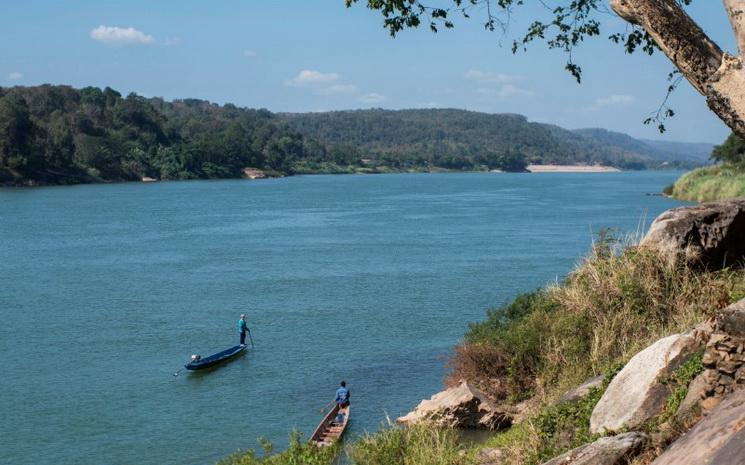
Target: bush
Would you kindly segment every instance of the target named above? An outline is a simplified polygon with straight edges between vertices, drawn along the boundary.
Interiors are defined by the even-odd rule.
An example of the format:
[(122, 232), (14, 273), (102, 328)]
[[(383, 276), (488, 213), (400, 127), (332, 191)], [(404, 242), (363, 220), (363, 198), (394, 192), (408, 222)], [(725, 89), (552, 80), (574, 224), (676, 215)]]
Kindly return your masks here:
[(495, 400), (518, 401), (537, 394), (547, 401), (589, 377), (606, 371), (663, 336), (682, 331), (702, 321), (731, 302), (734, 297), (741, 294), (743, 272), (730, 270), (707, 272), (680, 264), (670, 264), (652, 251), (634, 246), (623, 248), (613, 238), (606, 238), (595, 247), (591, 255), (578, 266), (561, 285), (519, 296), (513, 303), (489, 312), (487, 320), (471, 326), (462, 345), (457, 348), (451, 363), (451, 380), (467, 379)]
[(687, 173), (677, 180), (673, 186), (671, 196), (678, 199), (701, 202), (728, 199), (745, 195), (745, 169), (742, 165), (732, 166), (727, 165), (723, 166), (717, 165), (697, 169)]
[(264, 450), (263, 456), (259, 457), (253, 449), (246, 452), (239, 451), (217, 462), (217, 465), (331, 465), (335, 460), (340, 450), (338, 443), (328, 447), (320, 448), (316, 446), (305, 442), (301, 442), (301, 435), (294, 431), (290, 436), (290, 443), (288, 448), (280, 453), (274, 454), (271, 453), (272, 447), (271, 443), (262, 440), (262, 446)]

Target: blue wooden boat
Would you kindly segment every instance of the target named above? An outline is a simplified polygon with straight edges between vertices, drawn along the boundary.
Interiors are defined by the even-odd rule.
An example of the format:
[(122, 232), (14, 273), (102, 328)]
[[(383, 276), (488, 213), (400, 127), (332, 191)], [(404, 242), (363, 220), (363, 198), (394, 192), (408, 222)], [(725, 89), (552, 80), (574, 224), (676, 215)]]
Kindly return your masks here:
[(241, 353), (246, 347), (245, 345), (237, 345), (230, 348), (206, 357), (193, 356), (191, 361), (183, 366), (187, 369), (191, 371), (207, 368), (230, 359)]

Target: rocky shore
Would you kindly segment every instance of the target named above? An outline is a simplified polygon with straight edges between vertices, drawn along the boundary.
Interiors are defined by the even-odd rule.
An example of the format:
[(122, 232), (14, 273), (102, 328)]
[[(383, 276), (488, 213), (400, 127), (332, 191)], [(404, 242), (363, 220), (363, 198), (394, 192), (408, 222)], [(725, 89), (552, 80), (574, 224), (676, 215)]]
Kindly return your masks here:
[[(636, 354), (609, 381), (598, 375), (560, 397), (551, 405), (571, 405), (602, 389), (602, 394), (592, 410), (589, 422), (591, 440), (544, 463), (544, 465), (620, 465), (632, 463), (659, 465), (733, 465), (745, 463), (745, 322), (745, 298), (732, 304), (687, 331), (663, 337)], [(681, 261), (709, 270), (718, 270), (741, 265), (745, 259), (745, 198), (669, 210), (658, 216), (640, 246), (655, 249), (664, 260)], [(514, 405), (497, 403), (464, 380), (459, 384), (423, 401), (411, 412), (397, 420), (402, 424), (430, 423), (451, 427), (487, 429), (497, 431), (516, 427), (527, 418), (524, 411), (531, 402)], [(498, 448), (486, 448), (477, 453), (477, 461), (482, 465), (502, 465), (505, 451)], [(684, 368), (695, 374), (688, 379), (679, 374)]]

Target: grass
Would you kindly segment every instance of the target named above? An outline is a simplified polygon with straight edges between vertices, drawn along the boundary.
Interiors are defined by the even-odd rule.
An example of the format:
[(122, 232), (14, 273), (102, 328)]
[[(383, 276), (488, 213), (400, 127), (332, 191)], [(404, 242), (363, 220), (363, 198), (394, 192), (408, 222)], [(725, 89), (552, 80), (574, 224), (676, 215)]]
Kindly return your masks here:
[(255, 450), (239, 451), (219, 461), (216, 465), (330, 465), (334, 463), (341, 449), (339, 443), (323, 448), (303, 442), (299, 433), (293, 432), (290, 436), (290, 443), (287, 449), (278, 453), (272, 453), (272, 444), (264, 440), (260, 441), (263, 449), (263, 454), (259, 455)]
[(734, 167), (723, 165), (717, 165), (697, 169), (685, 174), (675, 182), (668, 194), (677, 199), (700, 202), (726, 199), (745, 196), (745, 171)]
[(567, 389), (592, 376), (605, 372), (662, 337), (689, 329), (742, 295), (744, 272), (731, 270), (704, 272), (681, 263), (674, 264), (661, 259), (655, 252), (632, 245), (622, 249), (613, 238), (598, 242), (589, 257), (579, 264), (563, 283), (519, 297), (511, 304), (489, 312), (487, 320), (471, 326), (462, 345), (458, 347), (451, 363), (452, 371), (451, 380), (466, 379), (475, 384), (495, 400), (513, 402), (537, 396), (545, 406)]
[(619, 365), (606, 373), (604, 383), (598, 388), (594, 388), (583, 398), (574, 402), (563, 402), (547, 406), (542, 409), (532, 417), (514, 426), (508, 430), (499, 433), (482, 446), (486, 448), (497, 448), (503, 451), (504, 455), (502, 463), (506, 465), (538, 465), (567, 451), (593, 441), (601, 436), (590, 433), (590, 417), (595, 406), (599, 401), (613, 377), (623, 367)]
[(377, 433), (364, 435), (348, 448), (348, 455), (353, 465), (469, 465), (473, 463), (473, 458), (459, 445), (457, 433), (452, 429), (415, 425), (405, 428), (399, 428), (391, 425), (383, 428)]

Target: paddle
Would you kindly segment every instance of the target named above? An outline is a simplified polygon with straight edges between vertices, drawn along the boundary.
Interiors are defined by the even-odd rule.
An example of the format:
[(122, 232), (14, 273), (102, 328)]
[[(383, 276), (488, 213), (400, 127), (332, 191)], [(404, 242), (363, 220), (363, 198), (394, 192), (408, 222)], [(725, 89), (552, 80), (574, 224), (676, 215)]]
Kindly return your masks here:
[(320, 409), (320, 413), (325, 413), (331, 405), (335, 403), (335, 400), (330, 402)]
[(246, 324), (247, 333), (248, 331), (249, 340), (251, 344), (252, 350), (254, 347), (254, 345), (251, 334), (249, 327)]

